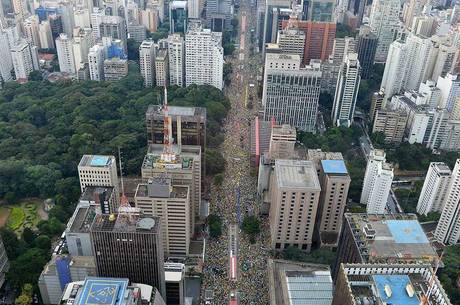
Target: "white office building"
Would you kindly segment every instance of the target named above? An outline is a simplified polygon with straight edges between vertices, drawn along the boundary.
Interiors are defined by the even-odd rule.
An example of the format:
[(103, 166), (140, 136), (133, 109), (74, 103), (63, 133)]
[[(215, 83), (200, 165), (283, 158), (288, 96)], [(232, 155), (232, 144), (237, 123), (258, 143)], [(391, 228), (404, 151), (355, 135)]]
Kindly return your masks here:
[(452, 172), (452, 176), (448, 187), (447, 194), (447, 198), (439, 221), (434, 234), (435, 238), (440, 242), (447, 244), (456, 244), (460, 237), (460, 201), (458, 200), (460, 193), (460, 159), (458, 159)]
[(41, 48), (46, 49), (54, 49), (55, 47), (51, 29), (50, 24), (50, 22), (45, 20), (46, 21), (42, 21), (39, 25), (39, 36)]
[(445, 163), (441, 162), (431, 162), (420, 195), (416, 209), (417, 213), (424, 215), (426, 215), (431, 212), (441, 212), (443, 209), (451, 177), (451, 170)]
[(100, 81), (104, 80), (104, 69), (105, 51), (103, 46), (98, 44), (97, 44), (90, 48), (88, 55), (88, 59), (90, 78), (91, 80)]
[(449, 74), (444, 77), (439, 77), (436, 85), (441, 91), (441, 99), (439, 107), (444, 108), (450, 111), (452, 110), (456, 99), (459, 94), (460, 96), (460, 79), (457, 75)]
[(373, 33), (378, 37), (378, 41), (375, 59), (376, 62), (386, 62), (390, 44), (395, 40), (400, 23), (399, 18), (401, 2), (398, 0), (377, 0), (372, 3), (370, 18), (370, 26)]
[(342, 63), (338, 78), (332, 111), (333, 124), (336, 126), (341, 126), (350, 127), (353, 121), (353, 119), (360, 82), (360, 65), (357, 53), (350, 53), (345, 56), (345, 62)]
[(0, 33), (0, 45), (2, 46), (0, 49), (0, 75), (3, 82), (8, 82), (13, 80), (12, 73), (13, 67), (13, 63), (11, 55), (10, 44), (8, 39), (8, 35), (6, 31), (1, 30)]
[(62, 32), (56, 40), (56, 47), (58, 58), (60, 70), (61, 72), (65, 72), (71, 74), (76, 74), (76, 69), (74, 53), (73, 46), (73, 39), (66, 34)]
[(156, 53), (155, 44), (153, 40), (146, 40), (141, 43), (139, 48), (139, 52), (140, 72), (144, 80), (144, 87), (152, 87), (155, 83), (155, 59)]
[(169, 70), (169, 82), (171, 86), (176, 85), (181, 87), (184, 86), (185, 61), (184, 39), (178, 34), (170, 34), (167, 40), (168, 44)]
[(384, 72), (381, 83), (381, 89), (385, 94), (385, 98), (388, 99), (395, 94), (399, 93), (403, 87), (404, 83), (404, 76), (406, 72), (408, 52), (408, 46), (404, 42), (400, 41), (395, 41), (389, 46), (388, 56), (385, 67)]
[(222, 90), (223, 86), (223, 62), (222, 33), (218, 32), (213, 32), (209, 29), (205, 29), (199, 24), (191, 24), (185, 36), (185, 69), (186, 87), (193, 84), (202, 85), (208, 84)]
[(15, 73), (16, 80), (27, 80), (28, 76), (32, 71), (39, 70), (38, 53), (37, 48), (32, 46), (24, 40), (21, 40), (11, 47), (11, 56)]
[(264, 109), (264, 120), (270, 121), (273, 117), (278, 124), (288, 124), (301, 130), (311, 132), (315, 131), (317, 113), (322, 74), (319, 63), (304, 68), (300, 68), (300, 55), (290, 54), (271, 53), (268, 48), (266, 54), (262, 102)]
[(389, 164), (385, 162), (385, 152), (382, 150), (372, 150), (369, 157), (364, 178), (360, 203), (366, 205), (366, 210), (368, 214), (386, 214), (386, 205), (390, 192), (393, 179), (393, 169)]

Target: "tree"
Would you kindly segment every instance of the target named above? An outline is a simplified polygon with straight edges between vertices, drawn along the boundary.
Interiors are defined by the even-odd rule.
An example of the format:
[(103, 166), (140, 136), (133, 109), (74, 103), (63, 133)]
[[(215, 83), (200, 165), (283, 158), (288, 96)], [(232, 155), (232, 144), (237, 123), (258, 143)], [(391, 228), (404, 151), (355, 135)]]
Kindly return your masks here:
[(218, 238), (222, 233), (222, 223), (221, 219), (218, 215), (212, 214), (210, 214), (207, 219), (209, 229), (211, 238)]
[(223, 182), (224, 178), (222, 173), (218, 174), (216, 174), (213, 179), (213, 181), (214, 185), (219, 186), (221, 186)]
[(384, 132), (379, 131), (379, 132), (372, 133), (370, 137), (371, 140), (373, 145), (377, 148), (383, 148), (385, 144), (385, 140), (386, 136)]
[(27, 283), (26, 285), (25, 283), (22, 289), (21, 295), (18, 296), (15, 301), (15, 305), (28, 305), (32, 304), (33, 287), (32, 285)]
[(235, 46), (233, 42), (229, 42), (223, 45), (224, 52), (224, 55), (232, 55), (235, 49)]
[(206, 151), (205, 155), (206, 171), (207, 174), (212, 175), (218, 174), (223, 172), (224, 171), (226, 162), (222, 155), (218, 150), (214, 149), (209, 149), (209, 147)]
[(242, 228), (243, 232), (244, 232), (250, 236), (250, 242), (254, 244), (255, 240), (256, 235), (260, 233), (260, 221), (257, 217), (253, 216), (246, 216), (243, 220), (242, 224)]
[(233, 28), (236, 28), (238, 26), (239, 22), (237, 18), (233, 18), (231, 21), (231, 24)]
[(128, 59), (131, 60), (138, 61), (139, 59), (139, 49), (140, 43), (135, 41), (135, 40), (131, 38), (127, 40), (127, 51)]
[(11, 266), (9, 271), (7, 274), (7, 278), (14, 287), (20, 287), (27, 283), (36, 283), (37, 279), (41, 272), (43, 267), (49, 259), (48, 250), (44, 250), (36, 248), (32, 248), (27, 250), (11, 262)]
[(29, 228), (24, 228), (23, 232), (22, 233), (22, 238), (27, 244), (31, 245), (34, 241), (36, 237), (36, 235), (34, 231), (33, 231)]
[(35, 243), (36, 247), (37, 247), (44, 250), (49, 250), (51, 247), (51, 240), (48, 236), (44, 235), (40, 235), (42, 236), (38, 236), (35, 240)]
[(32, 71), (29, 75), (28, 80), (31, 81), (42, 81), (43, 79), (42, 75), (40, 71)]
[(312, 252), (308, 253), (296, 247), (290, 246), (283, 251), (283, 255), (284, 259), (303, 262), (310, 263), (325, 264), (332, 265), (335, 261), (336, 254), (332, 251), (328, 249), (321, 249), (313, 250)]

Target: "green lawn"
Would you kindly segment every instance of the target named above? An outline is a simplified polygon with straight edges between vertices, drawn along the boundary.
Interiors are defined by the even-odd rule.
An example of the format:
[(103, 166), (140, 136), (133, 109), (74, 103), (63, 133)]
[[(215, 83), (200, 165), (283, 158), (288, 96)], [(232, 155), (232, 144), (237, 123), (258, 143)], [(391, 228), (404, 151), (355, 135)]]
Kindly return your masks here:
[(26, 217), (24, 210), (20, 207), (13, 207), (9, 216), (7, 226), (8, 224), (8, 228), (15, 231), (21, 228), (23, 224)]

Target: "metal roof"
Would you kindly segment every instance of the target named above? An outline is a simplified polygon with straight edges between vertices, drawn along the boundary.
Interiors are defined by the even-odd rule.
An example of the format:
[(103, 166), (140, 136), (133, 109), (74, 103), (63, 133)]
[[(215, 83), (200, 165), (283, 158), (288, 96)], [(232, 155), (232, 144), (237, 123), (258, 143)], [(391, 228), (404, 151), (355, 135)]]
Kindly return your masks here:
[(290, 305), (329, 305), (332, 303), (333, 293), (333, 287), (330, 272), (296, 272), (296, 276), (290, 276), (287, 272), (286, 280)]

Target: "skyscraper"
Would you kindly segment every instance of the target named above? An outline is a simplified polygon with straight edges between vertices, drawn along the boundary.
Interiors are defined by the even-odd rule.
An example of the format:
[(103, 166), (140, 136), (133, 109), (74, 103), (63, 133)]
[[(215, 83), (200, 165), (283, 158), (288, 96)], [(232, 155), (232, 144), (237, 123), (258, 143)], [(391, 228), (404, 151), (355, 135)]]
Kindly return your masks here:
[(303, 61), (305, 44), (305, 34), (304, 32), (294, 28), (289, 28), (278, 31), (277, 43), (280, 48), (282, 53), (292, 54), (296, 54), (300, 56), (302, 62)]
[(104, 80), (104, 66), (105, 54), (104, 47), (101, 45), (97, 44), (90, 48), (88, 55), (88, 58), (90, 78), (91, 80), (100, 81)]
[(185, 37), (185, 69), (186, 87), (192, 84), (203, 85), (212, 85), (221, 91), (223, 87), (223, 62), (222, 33), (217, 32), (213, 32), (209, 29), (204, 29), (200, 24), (196, 23), (190, 25)]
[(277, 39), (278, 30), (280, 30), (280, 24), (282, 20), (288, 20), (292, 12), (291, 7), (292, 2), (288, 0), (268, 0), (265, 4), (263, 18), (264, 18), (262, 27), (259, 31), (259, 40), (260, 44), (259, 47), (265, 55), (265, 47), (266, 43), (275, 43)]
[(156, 55), (155, 44), (153, 40), (144, 40), (139, 47), (139, 52), (140, 72), (144, 80), (144, 87), (152, 87), (155, 83), (155, 57)]
[(22, 26), (23, 32), (28, 42), (35, 46), (39, 48), (41, 48), (40, 38), (39, 33), (39, 21), (38, 16), (34, 15), (32, 15), (23, 21)]
[(439, 242), (446, 244), (456, 244), (460, 238), (460, 202), (458, 199), (460, 188), (460, 159), (457, 159), (455, 166), (453, 170), (449, 185), (447, 191), (447, 197), (437, 226), (435, 231), (434, 236)]
[(315, 130), (321, 80), (320, 65), (308, 66), (304, 68), (300, 68), (300, 55), (295, 55), (271, 53), (267, 52), (265, 62), (265, 70), (262, 102), (264, 109), (264, 120), (270, 121), (273, 116), (278, 124), (288, 124), (301, 130), (305, 131), (314, 132)]
[(91, 239), (94, 251), (98, 276), (121, 278), (129, 278), (134, 282), (147, 284), (156, 287), (164, 297), (165, 295), (164, 264), (164, 259), (162, 243), (161, 223), (159, 217), (146, 217), (141, 215), (138, 211), (134, 210), (127, 213), (104, 215), (105, 214), (97, 215), (91, 227)]
[(32, 46), (24, 40), (21, 40), (11, 47), (11, 56), (15, 74), (17, 80), (26, 80), (31, 72), (39, 69), (38, 57), (37, 48)]
[(109, 37), (113, 39), (113, 40), (118, 39), (122, 42), (125, 53), (127, 52), (127, 31), (126, 24), (123, 18), (118, 16), (101, 16), (101, 21), (99, 24), (99, 33), (100, 37)]
[(11, 55), (10, 43), (8, 39), (8, 35), (6, 31), (2, 30), (0, 30), (0, 45), (2, 46), (0, 49), (0, 70), (1, 80), (4, 82), (8, 82), (13, 80), (12, 73), (13, 67), (13, 63)]
[(372, 70), (374, 62), (375, 56), (378, 40), (377, 36), (372, 32), (369, 26), (364, 25), (360, 27), (357, 44), (356, 51), (358, 54), (358, 59), (360, 63), (361, 67), (361, 75), (362, 79), (368, 79), (372, 74)]
[(381, 83), (381, 91), (385, 93), (385, 98), (388, 99), (395, 94), (399, 93), (403, 87), (406, 73), (409, 52), (407, 44), (401, 41), (396, 41), (390, 44), (388, 53), (388, 57), (386, 63), (384, 72)]
[(366, 209), (368, 214), (385, 214), (386, 203), (390, 192), (393, 179), (393, 170), (389, 164), (385, 162), (385, 152), (382, 150), (372, 150), (369, 157), (364, 178), (360, 202), (362, 204), (366, 204)]
[(457, 97), (460, 93), (460, 76), (448, 73), (445, 77), (439, 77), (437, 81), (436, 86), (440, 89), (441, 93), (441, 100), (438, 106), (441, 108), (445, 108), (450, 112), (453, 108)]
[(163, 176), (156, 176), (149, 179), (147, 184), (139, 184), (136, 190), (135, 197), (135, 205), (146, 215), (160, 217), (162, 229), (163, 248), (165, 255), (172, 256), (185, 256), (189, 255), (189, 246), (191, 235), (191, 225), (193, 215), (190, 214), (190, 195), (189, 186), (172, 185), (170, 176), (165, 175)]
[(441, 162), (431, 162), (427, 173), (425, 179), (416, 208), (417, 213), (422, 215), (426, 215), (431, 212), (442, 212), (447, 194), (450, 182), (451, 176), (451, 170), (445, 163)]
[(56, 47), (59, 63), (59, 67), (61, 72), (65, 72), (71, 74), (76, 74), (76, 69), (74, 53), (73, 46), (73, 39), (63, 32), (56, 40)]
[(332, 54), (333, 60), (336, 63), (340, 65), (346, 60), (346, 56), (351, 53), (355, 53), (356, 51), (356, 41), (354, 37), (347, 37), (349, 36), (342, 38), (335, 38), (334, 41)]
[(50, 22), (46, 20), (47, 21), (42, 21), (39, 25), (39, 36), (41, 48), (46, 49), (54, 49), (55, 47), (51, 29)]
[(269, 189), (271, 194), (270, 217), (271, 247), (276, 250), (281, 250), (291, 246), (310, 252), (317, 211), (321, 188), (317, 175), (314, 163), (310, 161), (290, 160), (285, 160), (279, 159), (275, 161), (275, 168), (270, 180), (270, 185)]
[(375, 58), (375, 62), (384, 62), (386, 61), (390, 45), (395, 39), (399, 26), (400, 0), (377, 0), (373, 1), (370, 16), (370, 26), (373, 32), (378, 38), (377, 48)]
[(168, 36), (168, 46), (169, 68), (169, 83), (172, 87), (172, 85), (176, 85), (180, 87), (184, 86), (185, 82), (184, 83), (185, 63), (185, 58), (184, 39), (178, 34), (173, 34)]
[(167, 49), (160, 49), (157, 54), (155, 60), (155, 67), (156, 85), (160, 87), (168, 86), (169, 84), (169, 64), (168, 53)]
[(187, 1), (180, 1), (176, 0), (169, 3), (169, 15), (170, 33), (181, 33), (185, 34), (187, 32), (188, 14), (188, 8)]
[(360, 65), (357, 53), (350, 53), (345, 56), (345, 62), (343, 62), (339, 73), (336, 91), (334, 99), (332, 119), (335, 126), (341, 126), (350, 127), (352, 123), (355, 109), (357, 96), (361, 77), (360, 76)]

